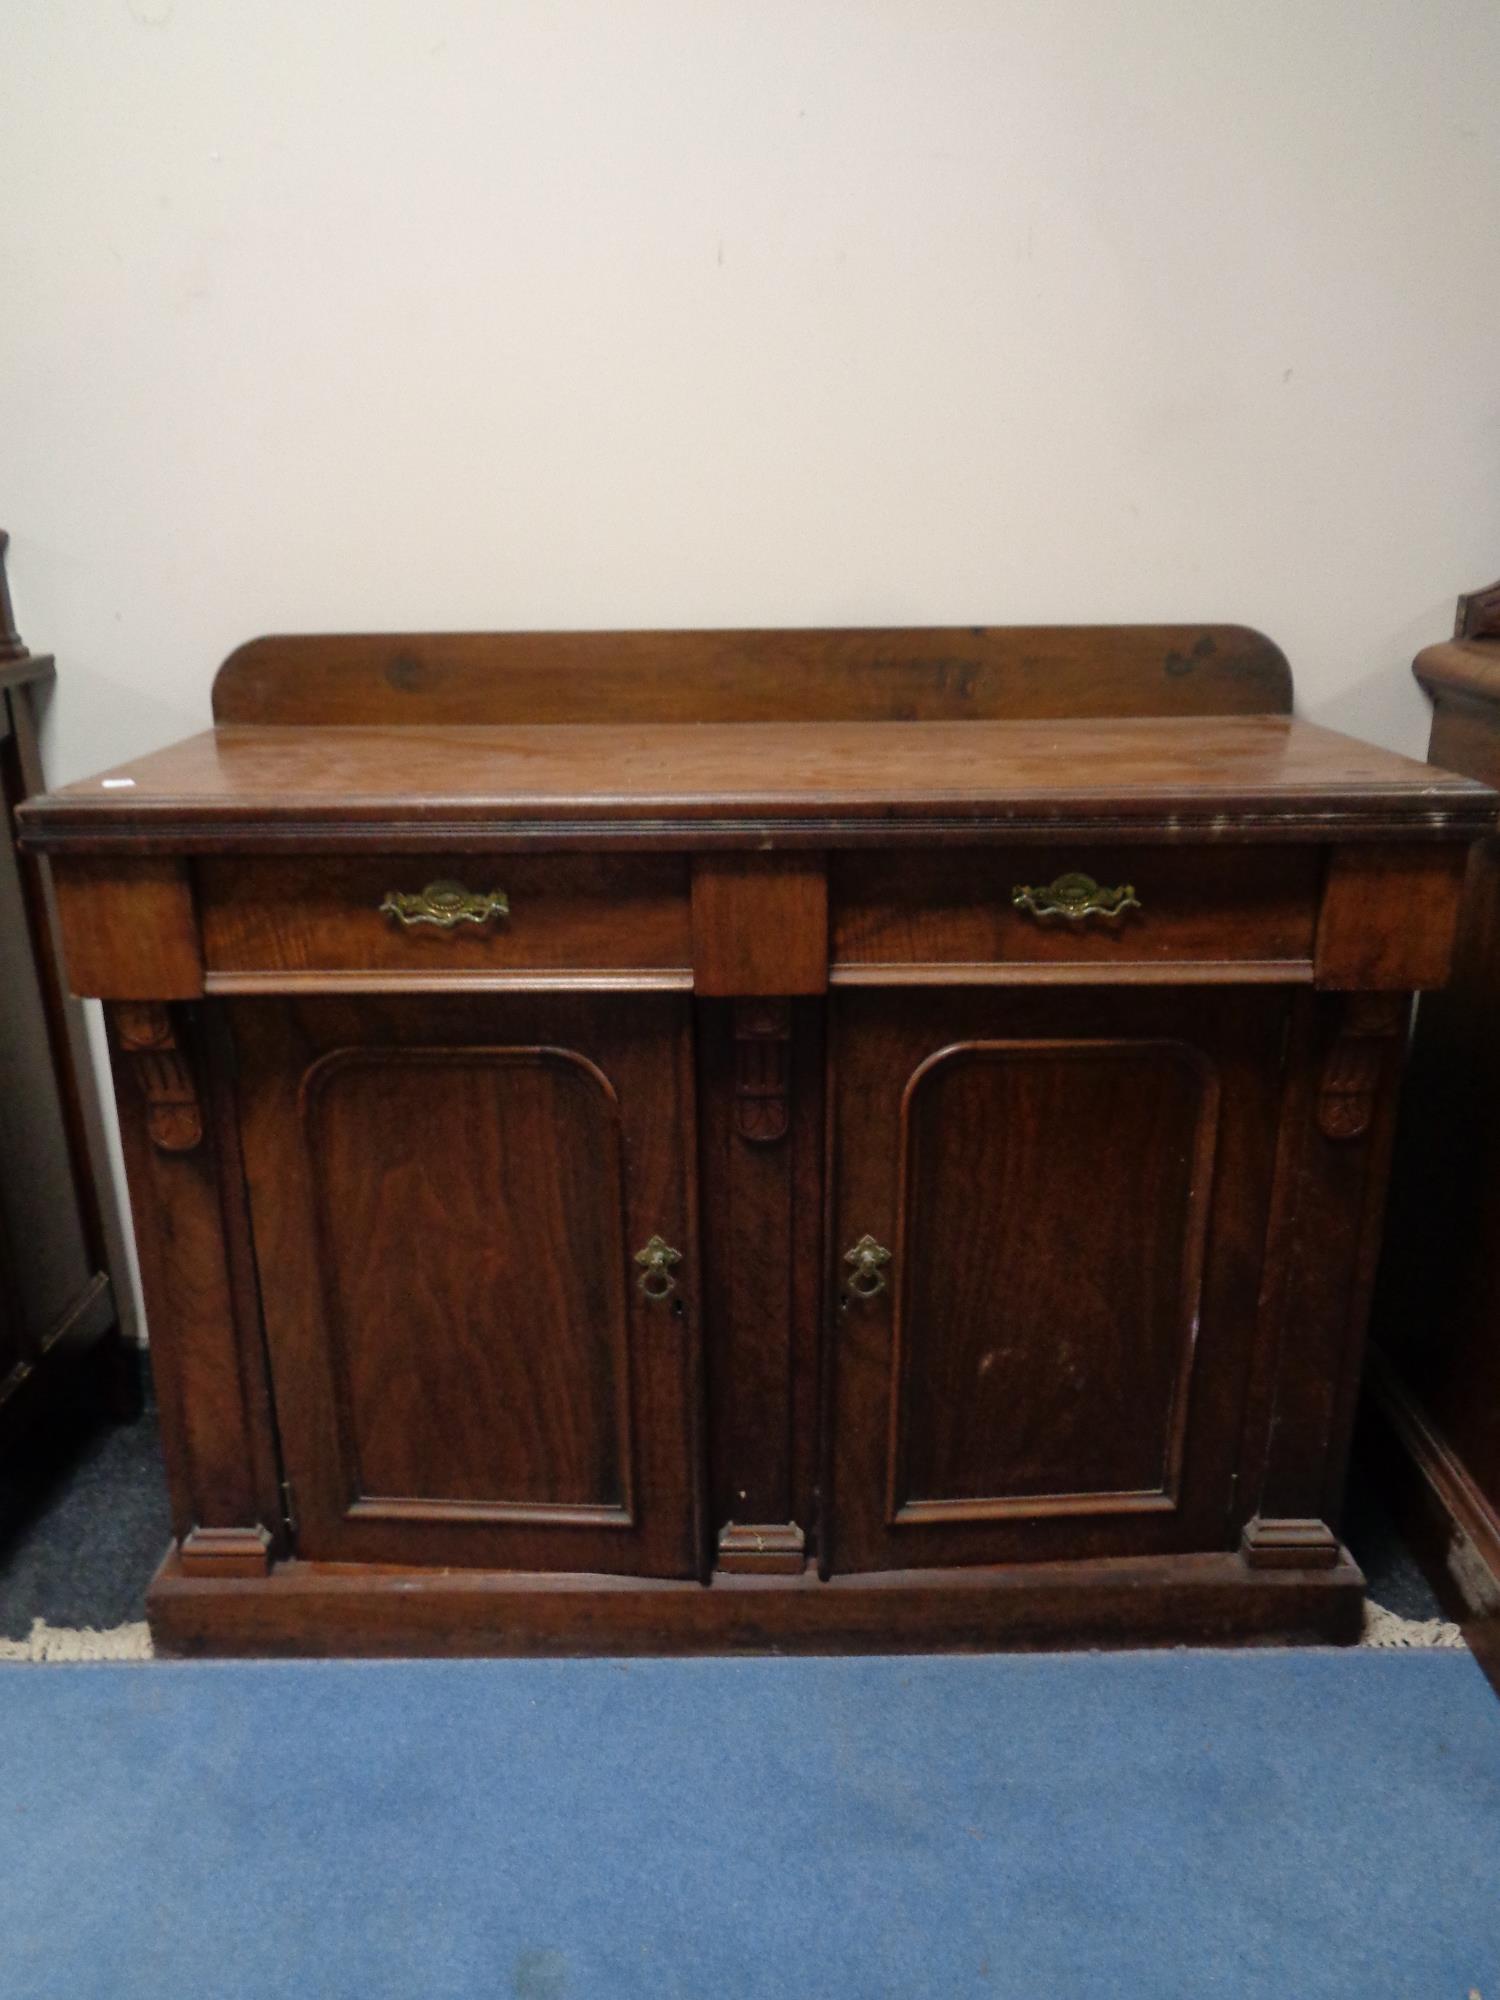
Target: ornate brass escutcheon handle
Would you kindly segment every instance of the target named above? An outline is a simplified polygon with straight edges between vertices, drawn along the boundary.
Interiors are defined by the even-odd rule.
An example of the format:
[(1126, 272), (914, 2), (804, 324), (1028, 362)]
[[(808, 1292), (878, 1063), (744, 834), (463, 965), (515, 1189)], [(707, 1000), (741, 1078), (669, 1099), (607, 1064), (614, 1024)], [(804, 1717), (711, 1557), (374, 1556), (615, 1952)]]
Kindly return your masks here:
[(882, 1268), (890, 1263), (892, 1253), (866, 1233), (844, 1254), (844, 1262), (854, 1267), (848, 1282), (848, 1290), (861, 1299), (872, 1299), (887, 1288)]
[(1077, 923), (1095, 915), (1107, 919), (1119, 918), (1126, 910), (1142, 908), (1132, 885), (1103, 887), (1087, 874), (1074, 872), (1062, 875), (1045, 887), (1017, 885), (1012, 890), (1012, 903), (1016, 909), (1041, 919), (1059, 918)]
[(380, 914), (393, 918), (406, 929), (427, 925), (447, 932), (466, 924), (481, 926), (509, 916), (508, 897), (499, 890), (483, 893), (469, 891), (459, 882), (444, 880), (430, 883), (416, 894), (390, 890), (378, 906)]
[(653, 1235), (642, 1249), (635, 1253), (634, 1261), (643, 1268), (638, 1283), (640, 1291), (650, 1300), (663, 1300), (676, 1289), (676, 1281), (672, 1274), (674, 1268), (682, 1262), (681, 1253), (667, 1244), (660, 1235)]

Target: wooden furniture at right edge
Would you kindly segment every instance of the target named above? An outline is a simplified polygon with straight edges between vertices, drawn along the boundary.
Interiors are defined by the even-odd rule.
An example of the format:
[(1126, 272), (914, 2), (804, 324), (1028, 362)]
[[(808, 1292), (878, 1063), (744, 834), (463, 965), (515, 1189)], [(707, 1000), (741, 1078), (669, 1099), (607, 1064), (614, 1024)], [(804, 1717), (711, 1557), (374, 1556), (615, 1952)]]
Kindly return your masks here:
[[(1364, 1435), (1379, 1483), (1455, 1616), (1481, 1620), (1500, 1638), (1500, 838), (1492, 836), (1472, 849), (1465, 881), (1452, 984), (1420, 1001), (1401, 1109), (1388, 1238), (1377, 1289)], [(1493, 784), (1500, 778), (1500, 582), (1460, 599), (1454, 637), (1419, 653), (1413, 671), (1435, 706), (1428, 754), (1434, 763)]]

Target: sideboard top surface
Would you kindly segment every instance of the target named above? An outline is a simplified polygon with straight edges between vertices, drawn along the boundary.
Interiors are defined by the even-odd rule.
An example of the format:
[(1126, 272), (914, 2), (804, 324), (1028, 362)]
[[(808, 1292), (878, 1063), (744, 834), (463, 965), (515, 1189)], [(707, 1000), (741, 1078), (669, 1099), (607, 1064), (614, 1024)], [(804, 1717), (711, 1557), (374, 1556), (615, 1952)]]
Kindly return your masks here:
[(829, 722), (221, 727), (30, 802), (23, 819), (34, 847), (127, 847), (182, 851), (401, 841), (414, 848), (522, 835), (689, 846), (718, 837), (749, 843), (835, 844), (907, 837), (1050, 838), (1073, 831), (1169, 840), (1311, 838), (1469, 839), (1493, 826), (1497, 795), (1481, 784), (1283, 715), (936, 722)]
[(215, 730), (30, 803), (22, 833), (34, 847), (173, 852), (513, 844), (808, 847), (907, 841), (1047, 839), (1120, 830), (1139, 840), (1469, 839), (1492, 826), (1497, 796), (1483, 785), (1293, 719), (1291, 670), (1270, 639), (1239, 625), (297, 635), (256, 640), (232, 653), (214, 681)]

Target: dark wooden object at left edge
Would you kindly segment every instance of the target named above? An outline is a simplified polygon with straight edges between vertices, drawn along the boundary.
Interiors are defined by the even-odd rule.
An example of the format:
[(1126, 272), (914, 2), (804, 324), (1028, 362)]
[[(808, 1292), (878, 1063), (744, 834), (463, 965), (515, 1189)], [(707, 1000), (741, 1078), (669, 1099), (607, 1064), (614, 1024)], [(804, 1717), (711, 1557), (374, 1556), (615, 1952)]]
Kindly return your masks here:
[(111, 1273), (124, 1270), (121, 1240), (103, 1164), (104, 1153), (81, 1009), (65, 990), (56, 941), (51, 887), (45, 863), (16, 847), (16, 816), (23, 799), (44, 789), (38, 746), (37, 695), (56, 677), (52, 658), (29, 653), (14, 624), (5, 572), (6, 535), (0, 531), (0, 792), (4, 809), (4, 838), (0, 842), (0, 924), (5, 970), (0, 982), (0, 1066), (8, 1082), (0, 1110), (0, 1449), (9, 1455), (40, 1431), (36, 1420), (45, 1406), (75, 1405), (85, 1393), (118, 1415), (133, 1408), (137, 1392), (135, 1348), (121, 1325), (121, 1299)]

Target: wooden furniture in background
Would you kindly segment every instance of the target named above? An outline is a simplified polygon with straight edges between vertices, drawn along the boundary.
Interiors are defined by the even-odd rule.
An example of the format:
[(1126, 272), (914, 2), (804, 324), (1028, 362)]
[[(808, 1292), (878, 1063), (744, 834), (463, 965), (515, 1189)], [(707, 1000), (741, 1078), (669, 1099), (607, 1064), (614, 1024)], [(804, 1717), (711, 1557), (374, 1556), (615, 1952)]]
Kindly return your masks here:
[(0, 1450), (12, 1454), (49, 1393), (79, 1388), (76, 1365), (87, 1356), (110, 1402), (129, 1397), (134, 1348), (123, 1340), (111, 1268), (122, 1268), (106, 1231), (107, 1206), (95, 1165), (103, 1159), (80, 1006), (65, 993), (54, 938), (49, 888), (40, 862), (16, 849), (15, 814), (28, 793), (44, 789), (37, 744), (36, 692), (55, 678), (52, 658), (30, 654), (15, 630), (3, 568), (8, 537), (0, 532), (0, 883), (0, 1351)]
[(157, 1642), (177, 1651), (824, 1649), (1356, 1636), (1363, 1583), (1336, 1530), (1410, 994), (1446, 977), (1466, 844), (1493, 822), (1491, 791), (1292, 720), (1287, 663), (1268, 641), (1235, 628), (417, 636), (259, 640), (218, 674), (213, 732), (32, 804), (26, 838), (53, 859), (75, 989), (107, 1001), (179, 1536), (150, 1597)]
[[(1488, 1622), (1487, 1644), (1500, 1661), (1500, 840), (1492, 835), (1472, 849), (1465, 883), (1453, 977), (1449, 990), (1424, 998), (1417, 1013), (1408, 1086), (1403, 1095), (1391, 1230), (1378, 1287), (1366, 1436), (1384, 1488), (1455, 1616)], [(1500, 584), (1460, 599), (1454, 638), (1420, 652), (1413, 671), (1434, 705), (1429, 754), (1435, 762), (1492, 784), (1500, 783)]]

